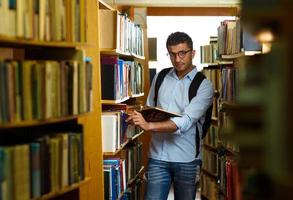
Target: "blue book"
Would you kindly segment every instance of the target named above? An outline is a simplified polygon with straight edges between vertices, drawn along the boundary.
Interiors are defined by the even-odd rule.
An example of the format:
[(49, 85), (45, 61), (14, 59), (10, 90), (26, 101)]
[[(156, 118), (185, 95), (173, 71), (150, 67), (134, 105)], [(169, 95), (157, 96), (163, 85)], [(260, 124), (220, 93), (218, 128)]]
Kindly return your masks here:
[(112, 183), (111, 185), (112, 195), (112, 199), (116, 199), (118, 198), (121, 191), (121, 186), (120, 167), (120, 159), (108, 159), (103, 161), (104, 163), (104, 167), (110, 167), (111, 169), (111, 179)]
[(31, 196), (32, 198), (36, 198), (41, 196), (41, 171), (40, 167), (41, 157), (40, 159), (41, 151), (41, 147), (40, 143), (36, 142), (32, 143), (30, 143), (30, 161), (31, 167), (30, 165), (31, 171)]
[(246, 31), (244, 27), (243, 29), (243, 34), (242, 32), (243, 41), (242, 39), (243, 43), (243, 50), (246, 51), (262, 51), (262, 45), (255, 39), (257, 38), (254, 38), (252, 34), (250, 34), (247, 30)]

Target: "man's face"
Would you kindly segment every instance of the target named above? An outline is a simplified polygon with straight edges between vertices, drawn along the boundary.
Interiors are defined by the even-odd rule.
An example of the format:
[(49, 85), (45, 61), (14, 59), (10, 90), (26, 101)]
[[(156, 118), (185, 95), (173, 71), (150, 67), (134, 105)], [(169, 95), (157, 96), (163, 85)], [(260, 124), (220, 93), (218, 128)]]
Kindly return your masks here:
[(186, 43), (180, 43), (180, 44), (172, 46), (168, 46), (168, 50), (170, 58), (170, 59), (177, 72), (181, 73), (188, 72), (189, 70), (192, 66), (192, 60), (195, 54), (195, 50), (190, 49), (187, 45)]

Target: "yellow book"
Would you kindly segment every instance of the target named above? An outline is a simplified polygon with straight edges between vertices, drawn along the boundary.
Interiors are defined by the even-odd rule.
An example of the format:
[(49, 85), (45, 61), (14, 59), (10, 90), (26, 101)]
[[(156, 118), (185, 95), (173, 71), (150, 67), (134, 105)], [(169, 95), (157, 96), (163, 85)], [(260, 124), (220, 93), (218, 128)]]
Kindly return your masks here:
[(23, 61), (22, 64), (22, 81), (23, 79), (22, 86), (22, 91), (23, 113), (24, 120), (32, 120), (33, 118), (33, 114), (32, 116), (33, 111), (32, 104), (32, 66), (35, 65), (35, 61)]
[(16, 0), (16, 36), (19, 37), (24, 37), (24, 20), (23, 22), (24, 16), (24, 7), (25, 1), (21, 0)]

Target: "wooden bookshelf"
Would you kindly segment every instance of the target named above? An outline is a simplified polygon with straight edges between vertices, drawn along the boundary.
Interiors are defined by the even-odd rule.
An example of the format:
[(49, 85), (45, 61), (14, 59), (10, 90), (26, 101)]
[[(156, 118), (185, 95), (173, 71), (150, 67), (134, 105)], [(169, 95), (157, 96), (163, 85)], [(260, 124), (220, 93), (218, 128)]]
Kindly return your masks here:
[(86, 177), (85, 180), (79, 182), (65, 187), (55, 192), (49, 193), (42, 196), (38, 198), (34, 199), (35, 200), (44, 200), (51, 199), (55, 197), (57, 197), (61, 195), (69, 192), (79, 188), (82, 186), (90, 183), (92, 179), (88, 177)]
[[(85, 111), (78, 106), (76, 114), (69, 115), (58, 117), (50, 117), (53, 116), (59, 116), (59, 114), (50, 115), (47, 119), (33, 119), (14, 122), (6, 122), (4, 119), (0, 124), (1, 140), (4, 145), (6, 135), (15, 132), (22, 137), (30, 136), (32, 130), (39, 128), (46, 128), (45, 133), (38, 133), (38, 137), (45, 135), (52, 129), (54, 129), (53, 133), (57, 133), (68, 125), (76, 125), (83, 130), (83, 141), (82, 145), (83, 149), (76, 150), (76, 153), (83, 152), (82, 163), (85, 165), (79, 169), (81, 174), (85, 176), (84, 180), (75, 183), (60, 189), (55, 192), (54, 191), (34, 199), (85, 199), (83, 200), (103, 199), (103, 185), (100, 180), (104, 177), (101, 164), (102, 160), (102, 146), (100, 134), (100, 116), (101, 110), (99, 106), (96, 102), (100, 102), (99, 87), (97, 84), (99, 79), (99, 71), (98, 67), (99, 62), (99, 58), (96, 52), (98, 48), (98, 31), (97, 8), (95, 0), (80, 0), (77, 8), (79, 8), (78, 15), (73, 15), (81, 22), (75, 24), (75, 28), (66, 23), (71, 23), (74, 19), (68, 19), (72, 16), (67, 12), (65, 24), (58, 24), (61, 26), (65, 25), (68, 29), (64, 38), (54, 40), (52, 36), (49, 41), (33, 39), (25, 39), (25, 36), (10, 37), (10, 33), (5, 35), (0, 35), (0, 48), (7, 49), (12, 52), (16, 51), (17, 55), (12, 54), (12, 57), (6, 57), (10, 60), (28, 60), (75, 61), (80, 62), (81, 67), (85, 67), (85, 57), (91, 57), (92, 71), (89, 77), (92, 77), (92, 110)], [(34, 25), (37, 21), (20, 16), (17, 26), (20, 25), (25, 28), (24, 32), (36, 27), (23, 23), (24, 18)], [(69, 11), (68, 6), (74, 5), (68, 0), (61, 5), (66, 7), (66, 11)], [(73, 31), (80, 32), (80, 38), (74, 38)], [(85, 20), (89, 19), (87, 25), (87, 30), (85, 30)], [(27, 147), (28, 143), (17, 138), (17, 142), (25, 142)], [(35, 35), (26, 37), (30, 38), (40, 38)], [(55, 10), (50, 8), (51, 14), (57, 14), (52, 10)], [(41, 185), (45, 181), (50, 183), (50, 180), (42, 180)], [(10, 17), (5, 16), (5, 21), (9, 20)], [(1, 60), (7, 58), (2, 54)], [(71, 41), (87, 41), (85, 42), (69, 42)], [(23, 1), (17, 1), (17, 6)], [(49, 76), (44, 76), (45, 81)], [(3, 103), (1, 100), (0, 104), (1, 108)], [(30, 184), (30, 176), (27, 185)], [(24, 191), (29, 193), (30, 196), (31, 191)], [(3, 86), (1, 81), (1, 90)], [(81, 87), (76, 90), (82, 90)], [(4, 93), (2, 89), (1, 96)], [(5, 29), (4, 25), (1, 30)], [(77, 75), (76, 79), (80, 78)], [(83, 98), (78, 96), (77, 98)]]
[[(146, 58), (143, 54), (147, 49), (139, 49), (145, 46), (135, 43), (131, 44), (137, 47), (129, 46), (127, 47), (123, 45), (124, 38), (121, 39), (121, 35), (127, 35), (127, 33), (120, 33), (119, 24), (121, 19), (121, 23), (126, 23), (136, 30), (138, 29), (142, 30), (139, 26), (135, 25), (133, 21), (133, 16), (126, 16), (119, 11), (124, 9), (116, 9), (109, 5), (103, 0), (99, 0), (99, 33), (100, 31), (99, 40), (99, 49), (98, 53), (100, 57), (100, 80), (99, 84), (101, 91), (102, 97), (100, 101), (100, 105), (107, 104), (114, 104), (125, 103), (131, 105), (136, 104), (138, 99), (145, 98), (144, 88), (145, 88), (144, 84), (148, 83), (144, 76), (148, 73), (147, 66), (144, 64), (147, 63)], [(104, 58), (114, 58), (121, 62), (125, 62), (130, 71), (126, 73), (129, 74), (133, 73), (136, 74), (132, 77), (129, 76), (128, 88), (126, 94), (124, 87), (118, 86), (121, 93), (112, 95), (113, 94), (107, 94), (107, 84), (110, 79), (112, 84), (115, 85), (117, 81), (111, 77), (107, 80), (104, 78), (113, 74), (107, 72), (103, 64)], [(144, 132), (142, 131), (125, 141), (115, 152), (103, 152), (103, 158), (108, 160), (112, 158), (126, 160), (122, 162), (129, 162), (129, 165), (135, 164), (131, 161), (127, 161), (126, 157), (128, 153), (133, 154), (140, 153), (138, 152), (134, 153), (133, 151), (138, 151), (142, 148), (144, 148), (139, 141)], [(144, 171), (143, 162), (142, 166), (138, 174), (127, 183), (127, 187), (130, 187), (129, 183), (133, 184)], [(142, 42), (146, 43), (146, 31), (143, 29)], [(118, 195), (118, 199), (122, 198), (123, 193)], [(140, 78), (132, 82), (134, 78), (139, 76)], [(132, 151), (125, 151), (129, 147)], [(118, 73), (124, 72), (124, 68)], [(140, 37), (136, 38), (139, 42)], [(110, 100), (116, 98), (116, 100)], [(146, 156), (142, 156), (142, 159)], [(120, 78), (118, 82), (120, 82)]]
[[(238, 165), (241, 154), (241, 150), (240, 146), (249, 146), (253, 149), (258, 149), (257, 146), (262, 139), (263, 141), (262, 132), (253, 129), (264, 125), (260, 121), (263, 116), (263, 108), (257, 103), (244, 101), (241, 96), (245, 96), (244, 91), (239, 85), (244, 83), (240, 81), (244, 79), (240, 75), (244, 67), (242, 63), (247, 57), (251, 57), (264, 53), (258, 49), (262, 49), (262, 45), (249, 38), (249, 34), (245, 32), (240, 20), (238, 19), (227, 22), (222, 22), (218, 29), (218, 53), (222, 54), (222, 53), (226, 52), (230, 53), (235, 52), (240, 52), (233, 54), (215, 56), (209, 53), (215, 43), (209, 42), (212, 44), (208, 45), (202, 46), (203, 55), (202, 60), (211, 61), (219, 57), (221, 61), (218, 63), (203, 63), (209, 67), (203, 68), (208, 70), (207, 73), (213, 79), (217, 78), (221, 80), (221, 82), (213, 80), (213, 83), (220, 85), (218, 93), (215, 97), (219, 101), (213, 101), (219, 106), (217, 110), (217, 118), (212, 118), (213, 124), (218, 127), (217, 138), (217, 146), (216, 150), (221, 163), (216, 165), (220, 175), (222, 170), (220, 165), (230, 161), (231, 167), (233, 162), (235, 167), (237, 167), (236, 172), (238, 169)], [(221, 187), (227, 187), (228, 181), (236, 185), (231, 190), (231, 199), (239, 200), (240, 194), (240, 187), (238, 183), (240, 181), (237, 177), (234, 181), (232, 173), (224, 177), (215, 177)], [(237, 27), (229, 33), (229, 36), (221, 34), (225, 34), (223, 30), (230, 31), (228, 27), (229, 25)], [(215, 152), (215, 150), (204, 143), (204, 148), (206, 151)], [(258, 51), (243, 51), (245, 48), (245, 44), (249, 50), (249, 46), (253, 47)], [(247, 40), (244, 40), (237, 31), (233, 31), (239, 29), (243, 35), (246, 33)], [(221, 70), (221, 73), (217, 73), (215, 75), (209, 70)], [(215, 197), (208, 195), (207, 199), (212, 199)], [(227, 42), (232, 44), (228, 47), (224, 45), (228, 43)], [(237, 40), (241, 42), (240, 46)], [(209, 174), (208, 170), (205, 174)], [(235, 39), (235, 37), (241, 37), (239, 38)], [(223, 61), (222, 65), (219, 64)]]

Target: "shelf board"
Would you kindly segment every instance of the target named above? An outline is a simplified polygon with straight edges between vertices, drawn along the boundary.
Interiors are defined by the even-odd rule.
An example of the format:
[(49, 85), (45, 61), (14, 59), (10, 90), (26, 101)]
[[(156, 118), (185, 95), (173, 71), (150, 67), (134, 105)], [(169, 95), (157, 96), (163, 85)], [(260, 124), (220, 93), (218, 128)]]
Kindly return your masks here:
[(239, 153), (241, 152), (235, 151), (233, 149), (229, 148), (226, 147), (223, 143), (219, 141), (218, 144), (221, 148), (225, 149), (226, 151), (232, 155), (233, 155), (237, 157), (239, 157)]
[(144, 166), (142, 166), (139, 171), (134, 178), (130, 179), (127, 183), (127, 185), (128, 187), (132, 185), (139, 176), (140, 178), (140, 176), (144, 171)]
[(235, 53), (237, 54), (225, 55), (221, 55), (221, 58), (224, 59), (234, 59), (245, 56), (252, 56), (257, 54), (261, 54), (263, 52), (259, 51), (243, 51), (245, 52)]
[(34, 120), (23, 121), (10, 123), (4, 124), (0, 124), (0, 129), (4, 129), (15, 128), (23, 127), (36, 126), (50, 124), (54, 123), (67, 121), (75, 119), (79, 117), (85, 116), (89, 114), (88, 112), (86, 113), (79, 114), (77, 115), (67, 116), (55, 118), (44, 119)]
[(218, 118), (216, 117), (212, 117), (212, 119), (210, 120), (217, 122), (218, 120)]
[(113, 10), (114, 12), (115, 9), (102, 0), (98, 0), (99, 4), (99, 9), (104, 9)]
[(100, 50), (100, 54), (109, 55), (113, 55), (125, 57), (136, 58), (142, 60), (146, 59), (145, 58), (144, 56), (137, 55), (132, 53), (124, 52), (120, 50), (116, 49), (112, 49), (102, 48)]
[(220, 111), (224, 111), (228, 110), (233, 109), (238, 106), (236, 103), (234, 103), (226, 101), (222, 101), (220, 104)]
[(136, 58), (141, 60), (145, 60), (145, 56), (141, 56), (136, 54), (131, 54)]
[(219, 126), (218, 122), (218, 118), (216, 117), (212, 117), (211, 122), (212, 125), (215, 126)]
[(203, 148), (204, 147), (211, 151), (216, 152), (217, 152), (217, 147), (212, 146), (207, 144), (203, 144)]
[(141, 131), (137, 134), (132, 137), (131, 140), (134, 140), (140, 136), (144, 133), (144, 130)]
[(144, 130), (140, 131), (137, 135), (136, 133), (132, 138), (127, 139), (123, 144), (122, 143), (119, 149), (118, 149), (114, 152), (103, 152), (103, 155), (106, 156), (114, 156), (118, 154), (119, 152), (123, 150), (126, 145), (130, 142), (134, 140), (140, 136), (144, 133)]
[(0, 35), (0, 43), (2, 47), (5, 46), (12, 46), (23, 47), (28, 46), (47, 47), (68, 48), (86, 47), (93, 46), (95, 46), (87, 43), (75, 42), (57, 41), (42, 41), (30, 39), (23, 39), (19, 38), (11, 37)]
[(130, 96), (125, 97), (121, 99), (113, 100), (101, 100), (101, 103), (104, 104), (116, 104), (121, 103), (130, 99), (131, 98), (135, 98), (144, 96), (144, 93), (139, 93), (141, 94), (134, 94)]
[(85, 180), (73, 184), (60, 189), (60, 190), (46, 194), (38, 198), (34, 199), (35, 200), (40, 200), (51, 199), (51, 198), (59, 196), (68, 192), (76, 189), (85, 184), (89, 183), (91, 180), (92, 179), (88, 177), (86, 178), (85, 179)]
[(262, 116), (263, 110), (263, 105), (255, 104), (251, 104), (237, 103), (239, 104), (227, 102), (223, 101), (220, 105), (220, 111), (223, 112), (228, 112), (232, 114), (234, 115), (232, 116), (239, 116), (243, 118), (243, 117), (248, 116), (252, 119), (256, 119)]
[(131, 95), (131, 98), (141, 97), (144, 96), (144, 93), (139, 93), (141, 94), (135, 94)]
[(115, 11), (115, 9), (104, 1), (103, 0), (99, 0), (99, 9), (102, 9), (111, 10)]
[(216, 178), (217, 178), (217, 174), (215, 174), (206, 169), (203, 168), (201, 169), (204, 174), (206, 174), (211, 177)]
[(211, 63), (200, 63), (204, 66), (208, 66), (206, 67), (213, 66), (228, 65), (234, 64), (233, 63), (233, 61), (217, 61), (219, 62)]
[(101, 100), (101, 103), (104, 104), (114, 104), (121, 103), (129, 99), (130, 97), (129, 96), (122, 99), (114, 100)]

